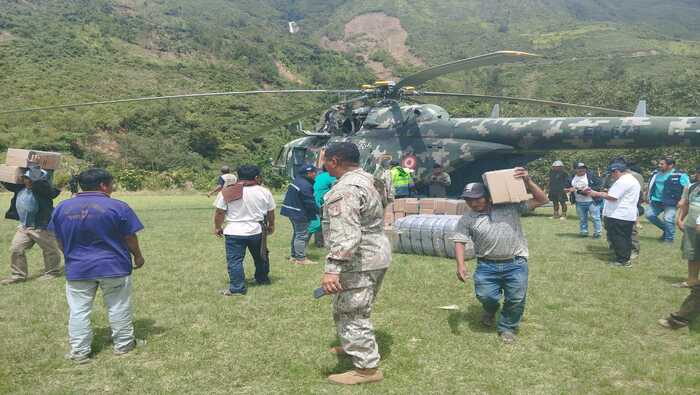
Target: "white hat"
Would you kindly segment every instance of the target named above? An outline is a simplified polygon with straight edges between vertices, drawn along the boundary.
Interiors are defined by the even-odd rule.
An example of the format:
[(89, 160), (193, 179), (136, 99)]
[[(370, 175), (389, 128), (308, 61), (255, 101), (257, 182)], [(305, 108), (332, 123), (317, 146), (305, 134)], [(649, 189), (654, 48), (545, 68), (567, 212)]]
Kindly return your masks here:
[(564, 166), (562, 161), (558, 160), (557, 160), (553, 162), (552, 167), (562, 167)]

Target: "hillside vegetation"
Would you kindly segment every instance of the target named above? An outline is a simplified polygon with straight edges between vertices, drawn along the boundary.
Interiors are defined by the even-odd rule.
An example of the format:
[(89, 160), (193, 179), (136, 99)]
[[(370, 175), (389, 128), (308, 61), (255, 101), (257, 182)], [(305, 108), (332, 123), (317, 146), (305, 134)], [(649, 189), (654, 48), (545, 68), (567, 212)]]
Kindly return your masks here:
[[(688, 0), (657, 1), (543, 0), (438, 0), (417, 1), (395, 0), (291, 0), (285, 1), (167, 0), (0, 1), (0, 102), (3, 109), (130, 97), (198, 92), (298, 87), (351, 88), (373, 80), (376, 74), (403, 76), (427, 66), (501, 49), (519, 49), (546, 55), (542, 61), (453, 74), (430, 84), (431, 88), (484, 93), (530, 96), (630, 109), (642, 98), (649, 100), (650, 112), (656, 115), (697, 115), (700, 99), (695, 93), (700, 82), (700, 24), (700, 3)], [(191, 179), (203, 188), (217, 165), (252, 160), (264, 165), (292, 135), (269, 126), (291, 115), (333, 101), (337, 97), (266, 97), (191, 99), (4, 116), (0, 116), (0, 148), (15, 146), (64, 151), (86, 164), (96, 164), (140, 174), (168, 172), (168, 183)], [(457, 116), (482, 116), (488, 114), (489, 105), (451, 100), (438, 102)], [(505, 105), (503, 115), (575, 115), (571, 112), (522, 105)], [(287, 21), (295, 20), (302, 30), (289, 35)], [(405, 38), (405, 42), (381, 40), (381, 36)]]

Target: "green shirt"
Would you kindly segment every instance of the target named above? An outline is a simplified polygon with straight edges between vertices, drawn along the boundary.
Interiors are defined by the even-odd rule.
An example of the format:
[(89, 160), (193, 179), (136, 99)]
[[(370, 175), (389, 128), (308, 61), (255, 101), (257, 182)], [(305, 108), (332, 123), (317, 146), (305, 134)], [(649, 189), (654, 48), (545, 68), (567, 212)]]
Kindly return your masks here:
[(684, 226), (689, 227), (695, 228), (696, 225), (700, 216), (700, 183), (694, 183), (684, 190), (683, 194), (682, 199), (687, 199), (688, 203), (688, 212), (685, 218)]

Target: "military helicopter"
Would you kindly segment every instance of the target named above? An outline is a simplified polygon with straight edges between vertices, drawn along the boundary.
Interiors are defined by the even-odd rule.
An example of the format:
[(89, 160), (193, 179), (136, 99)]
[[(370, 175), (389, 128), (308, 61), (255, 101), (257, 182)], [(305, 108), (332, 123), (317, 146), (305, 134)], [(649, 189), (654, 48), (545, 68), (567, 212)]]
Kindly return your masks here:
[[(661, 145), (700, 145), (700, 117), (655, 117), (647, 115), (645, 102), (641, 100), (634, 112), (577, 104), (528, 98), (442, 92), (420, 91), (415, 88), (437, 77), (460, 70), (523, 61), (540, 56), (518, 51), (498, 51), (429, 68), (395, 82), (382, 80), (358, 89), (271, 90), (203, 93), (169, 96), (135, 98), (1, 111), (0, 114), (61, 109), (132, 102), (186, 98), (275, 94), (323, 94), (358, 95), (333, 105), (325, 111), (319, 127), (314, 131), (301, 131), (305, 136), (290, 142), (283, 147), (274, 163), (284, 174), (293, 177), (296, 168), (304, 163), (320, 163), (323, 156), (323, 147), (332, 142), (349, 141), (356, 143), (361, 153), (361, 166), (372, 173), (391, 160), (399, 160), (403, 167), (412, 169), (418, 182), (427, 180), (434, 163), (441, 164), (455, 181), (449, 192), (456, 193), (465, 183), (477, 178), (483, 171), (522, 165), (537, 158), (542, 151), (558, 149), (627, 148), (655, 147)], [(616, 116), (604, 117), (501, 118), (499, 114), (501, 102), (519, 102), (582, 110)], [(425, 97), (447, 97), (496, 102), (489, 118), (453, 118), (442, 107), (420, 101)], [(308, 112), (283, 121), (281, 125), (309, 116)]]

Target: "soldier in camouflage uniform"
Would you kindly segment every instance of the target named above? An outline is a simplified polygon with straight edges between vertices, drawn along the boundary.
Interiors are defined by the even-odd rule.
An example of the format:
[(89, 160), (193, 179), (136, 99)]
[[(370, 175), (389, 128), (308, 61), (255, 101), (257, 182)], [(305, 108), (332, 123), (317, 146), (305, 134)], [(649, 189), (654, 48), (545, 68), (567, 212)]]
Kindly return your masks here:
[(354, 143), (344, 142), (330, 145), (325, 152), (324, 164), (329, 173), (339, 179), (326, 196), (322, 226), (329, 251), (326, 262), (322, 285), (326, 293), (333, 294), (333, 316), (341, 346), (330, 349), (334, 354), (351, 356), (356, 369), (343, 373), (329, 376), (330, 382), (338, 384), (357, 384), (380, 381), (384, 378), (378, 368), (380, 357), (370, 317), (372, 307), (391, 259), (391, 245), (383, 230), (383, 216), (385, 203), (374, 177), (359, 167), (359, 150)]

